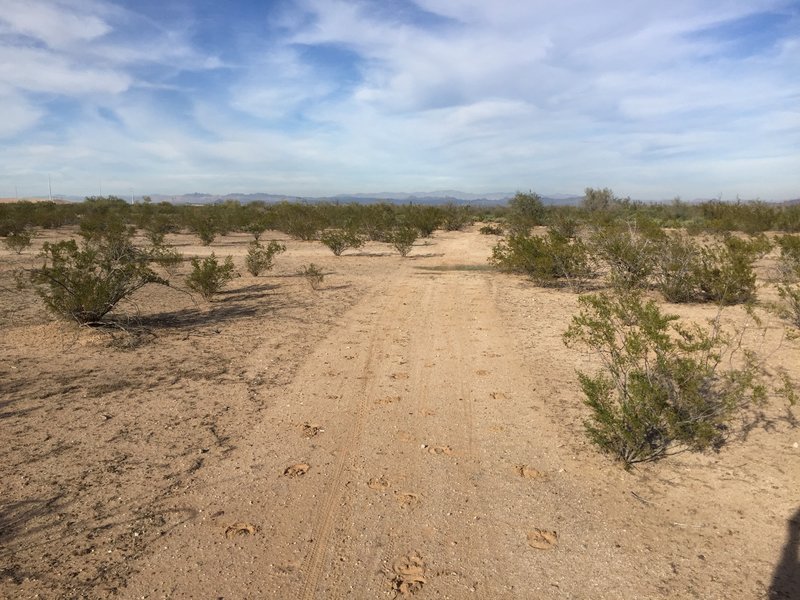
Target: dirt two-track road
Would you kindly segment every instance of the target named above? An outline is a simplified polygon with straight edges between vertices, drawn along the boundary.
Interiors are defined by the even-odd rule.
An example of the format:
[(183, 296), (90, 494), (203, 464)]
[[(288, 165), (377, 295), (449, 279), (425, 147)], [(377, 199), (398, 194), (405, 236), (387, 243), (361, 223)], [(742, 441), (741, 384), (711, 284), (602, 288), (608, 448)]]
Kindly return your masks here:
[[(439, 232), (404, 260), (377, 246), (336, 259), (320, 247), (293, 242), (266, 281), (273, 313), (258, 313), (258, 287), (240, 280), (231, 285), (251, 291), (222, 298), (208, 315), (231, 309), (227, 319), (190, 327), (184, 322), (134, 350), (103, 350), (104, 338), (71, 340), (69, 352), (83, 356), (74, 367), (104, 380), (116, 377), (131, 385), (87, 396), (96, 403), (87, 422), (95, 441), (64, 445), (60, 457), (37, 457), (34, 441), (6, 454), (4, 481), (12, 481), (5, 502), (53, 496), (45, 477), (56, 479), (59, 461), (79, 461), (88, 472), (117, 449), (128, 457), (101, 478), (62, 475), (53, 517), (44, 508), (32, 515), (5, 505), (2, 597), (298, 599), (376, 598), (530, 599), (770, 598), (768, 588), (778, 582), (773, 598), (791, 597), (793, 572), (786, 558), (787, 533), (800, 503), (800, 431), (780, 400), (765, 410), (764, 423), (717, 454), (678, 456), (628, 473), (587, 444), (580, 421), (586, 417), (574, 369), (593, 369), (595, 358), (564, 347), (561, 336), (577, 306), (575, 293), (544, 289), (485, 268), (494, 236)], [(20, 435), (41, 420), (71, 417), (26, 404), (24, 386), (9, 383), (3, 430)], [(24, 366), (26, 357), (54, 351), (51, 345), (29, 340), (55, 328), (36, 313), (24, 313), (32, 326), (15, 319), (8, 338), (19, 343), (3, 351)], [(773, 350), (775, 362), (800, 372), (800, 343), (782, 338), (774, 318), (760, 347)], [(311, 258), (331, 272), (319, 292), (289, 274)], [(192, 370), (223, 360), (227, 369), (203, 380), (180, 374), (181, 355)], [(106, 374), (109, 351), (114, 362), (154, 360), (132, 375), (123, 367)], [(703, 307), (669, 307), (699, 321), (711, 313)], [(201, 362), (202, 347), (224, 339), (206, 362)], [(150, 387), (137, 384), (137, 377), (162, 381)], [(126, 436), (107, 428), (123, 420)], [(66, 556), (42, 558), (44, 547)], [(143, 315), (155, 307), (142, 300)], [(161, 369), (179, 374), (160, 379)], [(274, 298), (289, 296), (284, 308)], [(169, 296), (162, 303), (186, 302)]]

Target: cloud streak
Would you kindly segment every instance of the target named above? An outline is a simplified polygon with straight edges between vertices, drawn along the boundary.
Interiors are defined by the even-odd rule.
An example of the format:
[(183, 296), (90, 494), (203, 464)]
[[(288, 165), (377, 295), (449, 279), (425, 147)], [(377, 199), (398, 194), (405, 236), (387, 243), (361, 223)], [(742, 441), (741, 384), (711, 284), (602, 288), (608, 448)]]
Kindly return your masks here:
[(254, 191), (314, 195), (359, 191), (455, 188), (479, 192), (533, 188), (544, 193), (580, 191), (584, 186), (612, 186), (618, 194), (648, 199), (736, 196), (782, 199), (800, 195), (800, 136), (800, 16), (796, 3), (773, 0), (677, 0), (668, 4), (631, 4), (620, 0), (516, 3), (469, 0), (366, 1), (234, 2), (214, 14), (197, 11), (194, 2), (122, 6), (104, 1), (0, 0), (0, 95), (8, 117), (0, 128), (0, 156), (6, 168), (0, 179), (0, 196), (19, 185), (32, 192), (50, 172), (64, 194), (94, 193), (94, 181), (106, 179), (126, 195), (131, 187), (155, 193)]

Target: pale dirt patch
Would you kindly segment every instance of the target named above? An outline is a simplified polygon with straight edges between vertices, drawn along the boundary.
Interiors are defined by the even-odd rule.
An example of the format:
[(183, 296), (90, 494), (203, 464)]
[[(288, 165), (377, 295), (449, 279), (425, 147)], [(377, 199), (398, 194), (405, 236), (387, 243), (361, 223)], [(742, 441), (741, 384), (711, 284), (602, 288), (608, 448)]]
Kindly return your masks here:
[[(764, 598), (786, 541), (787, 526), (800, 505), (800, 434), (794, 412), (775, 402), (764, 410), (760, 424), (717, 454), (684, 454), (627, 473), (589, 446), (582, 432), (583, 408), (574, 370), (596, 366), (595, 358), (564, 347), (560, 337), (577, 305), (573, 292), (535, 288), (528, 281), (484, 269), (493, 238), (472, 232), (435, 234), (402, 259), (377, 243), (337, 258), (319, 244), (280, 239), (289, 247), (266, 276), (237, 278), (211, 305), (169, 288), (148, 287), (122, 309), (127, 332), (90, 330), (52, 321), (31, 293), (15, 289), (9, 268), (37, 264), (33, 251), (17, 256), (0, 250), (0, 425), (5, 443), (0, 446), (0, 597), (17, 598), (385, 598), (584, 598), (589, 599)], [(781, 322), (764, 314), (768, 335), (745, 337), (745, 342), (800, 379), (800, 343), (786, 337)], [(233, 255), (242, 272), (248, 236), (231, 234), (203, 248), (189, 235), (169, 238), (187, 255)], [(296, 270), (313, 261), (327, 273), (320, 290), (312, 290)], [(713, 316), (713, 308), (669, 305), (670, 310), (700, 322)], [(727, 323), (743, 322), (744, 312), (727, 310)], [(65, 236), (63, 232), (46, 232), (35, 244)]]

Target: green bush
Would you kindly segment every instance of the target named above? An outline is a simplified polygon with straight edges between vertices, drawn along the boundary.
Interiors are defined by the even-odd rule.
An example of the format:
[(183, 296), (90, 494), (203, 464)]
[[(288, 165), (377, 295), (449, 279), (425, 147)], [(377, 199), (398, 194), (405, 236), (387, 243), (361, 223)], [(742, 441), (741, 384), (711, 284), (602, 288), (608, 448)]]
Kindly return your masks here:
[(502, 271), (528, 274), (538, 285), (551, 286), (566, 283), (574, 284), (592, 276), (593, 272), (586, 246), (581, 240), (565, 237), (553, 230), (548, 230), (547, 236), (531, 236), (523, 234), (513, 234), (493, 247), (490, 262)]
[(271, 269), (273, 265), (273, 260), (276, 255), (285, 251), (286, 246), (275, 241), (270, 241), (268, 245), (265, 247), (257, 241), (254, 241), (249, 244), (247, 256), (245, 260), (246, 267), (249, 273), (254, 276), (258, 276), (261, 272), (266, 271)]
[(701, 248), (695, 274), (699, 288), (701, 300), (726, 305), (745, 303), (755, 299), (756, 291), (756, 276), (753, 266), (754, 262), (769, 249), (769, 241), (763, 236), (747, 241), (731, 236), (726, 236), (721, 244)]
[(320, 235), (320, 241), (332, 251), (335, 256), (340, 256), (346, 250), (350, 248), (358, 248), (364, 245), (364, 241), (359, 235), (352, 231), (346, 230), (327, 230)]
[(324, 274), (320, 267), (313, 263), (308, 264), (310, 265), (305, 265), (300, 269), (299, 274), (306, 278), (311, 288), (315, 290), (320, 288), (324, 279)]
[(238, 276), (231, 257), (227, 257), (221, 265), (213, 252), (210, 256), (202, 259), (196, 258), (191, 259), (192, 271), (186, 279), (186, 284), (190, 289), (199, 293), (207, 301), (211, 301), (214, 295), (220, 292), (224, 286)]
[(800, 328), (800, 285), (782, 284), (778, 286), (778, 291), (780, 298), (784, 301), (785, 305), (781, 309), (781, 315), (788, 320), (794, 327)]
[(207, 214), (201, 214), (191, 221), (190, 230), (197, 235), (203, 245), (206, 246), (210, 245), (215, 240), (217, 235), (219, 232), (217, 225), (213, 217)]
[(780, 249), (780, 264), (781, 278), (785, 280), (794, 280), (800, 278), (800, 236), (796, 235), (784, 235), (776, 238), (776, 242)]
[(732, 342), (715, 328), (709, 331), (680, 324), (677, 316), (662, 313), (653, 301), (644, 302), (638, 293), (588, 295), (580, 297), (581, 312), (574, 317), (564, 336), (565, 344), (584, 346), (600, 355), (604, 367), (593, 375), (579, 373), (579, 381), (591, 414), (585, 425), (589, 439), (603, 451), (612, 454), (628, 466), (638, 462), (659, 459), (675, 449), (703, 450), (718, 447), (723, 443), (730, 421), (749, 405), (763, 402), (767, 396), (761, 370), (752, 354), (744, 353), (741, 367), (723, 370), (721, 364), (730, 364)]
[(500, 225), (496, 224), (491, 224), (491, 223), (481, 227), (479, 230), (479, 233), (485, 235), (504, 235), (504, 230)]
[(171, 276), (175, 276), (180, 266), (183, 262), (183, 255), (171, 246), (167, 246), (163, 245), (155, 245), (149, 250), (152, 262), (163, 268)]
[(143, 224), (144, 235), (153, 246), (163, 246), (166, 233), (170, 232), (175, 230), (175, 225), (167, 214), (152, 214)]
[(44, 266), (30, 271), (30, 278), (37, 292), (51, 311), (60, 316), (72, 319), (82, 324), (96, 324), (121, 301), (149, 283), (168, 284), (165, 280), (157, 276), (148, 265), (154, 260), (152, 254), (134, 247), (127, 232), (110, 235), (93, 235), (79, 246), (73, 239), (55, 243), (45, 242), (42, 252)]
[(441, 209), (442, 215), (442, 227), (447, 231), (460, 231), (470, 223), (472, 219), (469, 208), (465, 206), (460, 206), (452, 203), (448, 203)]
[(635, 221), (619, 222), (596, 228), (591, 238), (590, 244), (594, 253), (604, 260), (610, 269), (610, 282), (612, 287), (623, 289), (646, 288), (655, 268), (656, 254), (658, 250), (658, 242), (664, 235), (653, 223), (639, 223)]
[(446, 211), (434, 206), (421, 206), (415, 205), (404, 209), (402, 215), (406, 224), (417, 229), (420, 237), (429, 238), (437, 228), (444, 223), (445, 228), (449, 227), (454, 221), (447, 221), (445, 214)]
[(4, 242), (7, 248), (19, 255), (24, 250), (32, 246), (33, 232), (30, 228), (24, 228), (19, 230), (9, 232), (6, 236)]
[(532, 192), (528, 193), (517, 192), (513, 198), (508, 203), (509, 207), (506, 219), (509, 229), (512, 234), (529, 234), (531, 228), (538, 225), (542, 224), (545, 210), (541, 198), (538, 194)]
[(698, 285), (697, 278), (699, 254), (699, 247), (685, 235), (678, 233), (672, 233), (665, 236), (657, 245), (657, 249), (654, 256), (654, 265), (653, 276), (656, 287), (668, 302), (679, 303), (690, 302), (696, 298)]
[(390, 244), (399, 252), (401, 256), (406, 257), (410, 252), (414, 244), (418, 238), (418, 232), (415, 228), (407, 226), (402, 226), (392, 230), (388, 237)]

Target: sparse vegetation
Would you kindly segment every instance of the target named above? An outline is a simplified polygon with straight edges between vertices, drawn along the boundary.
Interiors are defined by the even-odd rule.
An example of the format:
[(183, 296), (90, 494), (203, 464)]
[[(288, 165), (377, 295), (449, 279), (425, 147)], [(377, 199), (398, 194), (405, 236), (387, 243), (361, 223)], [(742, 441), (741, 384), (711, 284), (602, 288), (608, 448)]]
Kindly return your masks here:
[(42, 252), (44, 263), (41, 267), (30, 271), (30, 279), (46, 306), (54, 313), (82, 324), (96, 324), (122, 300), (130, 297), (133, 293), (149, 283), (168, 284), (148, 266), (155, 260), (151, 253), (134, 247), (128, 231), (115, 231), (95, 232), (79, 246), (73, 239), (53, 243), (45, 242)]
[(610, 268), (610, 282), (613, 287), (623, 290), (646, 288), (654, 270), (659, 239), (664, 236), (658, 227), (649, 222), (623, 221), (609, 224), (596, 228), (591, 238), (591, 248)]
[(545, 236), (533, 236), (522, 234), (512, 234), (494, 246), (490, 260), (496, 267), (503, 271), (526, 274), (532, 278), (539, 286), (554, 286), (566, 284), (576, 285), (594, 275), (586, 245), (579, 239), (566, 237), (550, 228)]
[(737, 346), (719, 331), (719, 320), (710, 331), (680, 323), (675, 315), (663, 314), (653, 301), (644, 301), (638, 293), (609, 295), (603, 294), (580, 296), (581, 311), (572, 321), (564, 337), (568, 346), (583, 346), (596, 353), (604, 366), (595, 374), (579, 373), (580, 384), (591, 414), (585, 424), (590, 440), (602, 450), (616, 456), (627, 466), (638, 462), (656, 460), (677, 449), (702, 450), (719, 447), (725, 440), (731, 420), (749, 406), (763, 403), (767, 394), (762, 371), (752, 354), (741, 351), (739, 367), (730, 367), (730, 356)]
[(310, 286), (314, 290), (318, 290), (322, 285), (324, 278), (324, 274), (320, 267), (313, 263), (304, 266), (300, 269), (299, 274), (306, 278)]
[(521, 234), (525, 235), (529, 234), (532, 227), (543, 224), (545, 210), (541, 198), (538, 194), (531, 192), (527, 193), (517, 192), (513, 198), (508, 202), (508, 213), (506, 219), (509, 229), (512, 234)]
[(415, 228), (408, 226), (403, 226), (395, 229), (389, 235), (389, 242), (398, 252), (402, 257), (406, 257), (410, 252), (418, 237), (418, 232)]
[(248, 253), (245, 262), (246, 267), (249, 273), (254, 276), (258, 276), (263, 272), (271, 269), (273, 265), (273, 260), (276, 255), (285, 251), (287, 246), (275, 241), (270, 241), (266, 247), (257, 241), (252, 241), (248, 247)]
[(12, 231), (8, 232), (4, 241), (7, 248), (19, 255), (26, 249), (32, 245), (33, 231), (29, 228), (24, 228), (17, 231)]
[(221, 291), (228, 283), (238, 276), (231, 257), (227, 256), (222, 264), (213, 253), (209, 256), (202, 259), (196, 258), (191, 259), (192, 270), (186, 279), (187, 288), (197, 292), (207, 301), (211, 301), (215, 295)]
[(353, 231), (347, 230), (326, 230), (320, 237), (320, 241), (332, 251), (335, 256), (340, 256), (346, 250), (350, 248), (358, 248), (364, 245), (364, 240), (358, 234)]
[(504, 235), (504, 229), (498, 224), (489, 223), (489, 224), (483, 226), (479, 229), (479, 233), (486, 235)]

